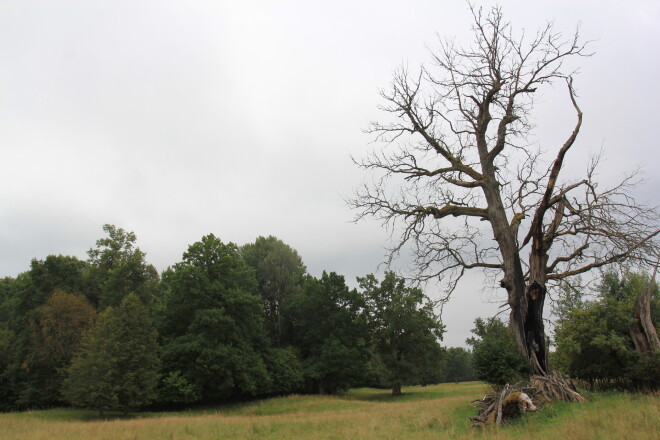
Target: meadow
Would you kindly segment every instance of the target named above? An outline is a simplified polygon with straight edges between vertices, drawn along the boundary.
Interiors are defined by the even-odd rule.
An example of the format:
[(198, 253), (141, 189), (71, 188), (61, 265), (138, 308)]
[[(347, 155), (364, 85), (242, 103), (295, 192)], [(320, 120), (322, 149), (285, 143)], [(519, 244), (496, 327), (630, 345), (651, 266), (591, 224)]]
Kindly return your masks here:
[(4, 440), (153, 439), (447, 439), (618, 439), (658, 439), (660, 434), (660, 397), (626, 393), (600, 393), (588, 394), (590, 401), (585, 404), (555, 403), (515, 421), (504, 427), (472, 428), (468, 418), (475, 413), (469, 401), (482, 397), (486, 391), (486, 386), (477, 382), (404, 388), (402, 397), (392, 398), (387, 390), (355, 389), (338, 396), (291, 396), (175, 412), (148, 412), (134, 414), (127, 418), (111, 414), (109, 418), (99, 420), (97, 411), (66, 409), (56, 409), (0, 414), (0, 438)]

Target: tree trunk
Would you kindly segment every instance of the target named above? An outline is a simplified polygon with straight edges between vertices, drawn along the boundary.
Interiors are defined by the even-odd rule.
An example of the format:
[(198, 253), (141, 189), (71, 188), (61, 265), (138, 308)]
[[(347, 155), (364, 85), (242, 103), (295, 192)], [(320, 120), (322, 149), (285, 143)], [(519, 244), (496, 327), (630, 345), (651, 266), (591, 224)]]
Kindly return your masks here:
[(548, 373), (546, 338), (543, 319), (543, 309), (546, 295), (545, 278), (545, 255), (532, 252), (530, 259), (530, 280), (526, 286), (519, 255), (516, 251), (510, 264), (513, 270), (505, 271), (505, 277), (502, 281), (502, 286), (508, 289), (509, 304), (511, 311), (509, 324), (520, 353), (528, 359), (531, 367), (535, 374), (543, 375)]
[(647, 287), (638, 299), (635, 305), (634, 312), (635, 321), (630, 331), (631, 336), (636, 350), (640, 353), (645, 355), (660, 351), (660, 340), (652, 319), (651, 312), (651, 293), (655, 286), (655, 281), (656, 269)]
[(392, 396), (399, 396), (402, 394), (401, 390), (401, 386), (400, 382), (396, 381), (392, 383)]
[[(529, 289), (525, 284), (525, 279), (514, 231), (507, 218), (492, 166), (483, 161), (484, 170), (493, 177), (483, 188), (488, 205), (488, 213), (495, 239), (498, 244), (502, 258), (504, 277), (499, 284), (508, 291), (508, 302), (511, 310), (509, 324), (520, 353), (528, 359), (535, 373), (544, 374), (547, 368), (547, 363), (545, 349), (545, 337), (542, 318), (543, 304), (545, 297), (545, 267), (539, 264), (545, 264), (544, 257), (531, 264), (538, 268), (531, 273), (542, 281), (542, 295), (530, 301)], [(546, 253), (541, 252), (541, 256)]]
[(528, 354), (530, 361), (535, 373), (540, 374), (548, 373), (546, 343), (543, 319), (543, 308), (547, 291), (546, 284), (546, 269), (548, 257), (543, 244), (543, 235), (539, 237), (535, 236), (532, 243), (532, 248), (529, 261), (530, 265), (530, 274), (525, 293), (525, 297), (527, 301), (527, 307), (524, 324)]

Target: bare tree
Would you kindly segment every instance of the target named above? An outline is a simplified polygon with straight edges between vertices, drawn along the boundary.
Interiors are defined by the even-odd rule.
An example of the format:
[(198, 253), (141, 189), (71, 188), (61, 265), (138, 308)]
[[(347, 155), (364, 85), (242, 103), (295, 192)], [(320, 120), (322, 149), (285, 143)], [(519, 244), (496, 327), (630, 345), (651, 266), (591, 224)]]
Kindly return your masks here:
[[(589, 166), (583, 179), (571, 181), (559, 179), (568, 152), (574, 145), (582, 124), (582, 113), (577, 101), (571, 72), (564, 72), (566, 59), (590, 55), (577, 32), (566, 39), (549, 24), (530, 36), (514, 32), (497, 6), (486, 13), (472, 6), (474, 41), (467, 49), (449, 40), (442, 41), (439, 50), (432, 54), (434, 65), (413, 74), (405, 67), (395, 73), (391, 90), (380, 92), (386, 103), (381, 109), (392, 115), (390, 123), (372, 123), (368, 131), (386, 146), (356, 164), (374, 173), (374, 181), (359, 188), (350, 203), (357, 212), (356, 221), (368, 216), (377, 218), (401, 236), (390, 251), (390, 261), (405, 248), (413, 249), (417, 281), (439, 279), (447, 286), (447, 299), (466, 270), (478, 268), (503, 274), (499, 285), (507, 290), (511, 326), (520, 351), (526, 355), (538, 373), (548, 372), (542, 309), (549, 288), (565, 279), (606, 265), (632, 259), (642, 262), (657, 262), (658, 210), (637, 204), (629, 192), (638, 182), (637, 170), (612, 187), (603, 188), (593, 179), (598, 157)], [(535, 93), (541, 87), (557, 81), (566, 82), (569, 107), (576, 113), (576, 124), (552, 157), (530, 146), (527, 138), (531, 132)], [(494, 242), (485, 237), (491, 233)]]

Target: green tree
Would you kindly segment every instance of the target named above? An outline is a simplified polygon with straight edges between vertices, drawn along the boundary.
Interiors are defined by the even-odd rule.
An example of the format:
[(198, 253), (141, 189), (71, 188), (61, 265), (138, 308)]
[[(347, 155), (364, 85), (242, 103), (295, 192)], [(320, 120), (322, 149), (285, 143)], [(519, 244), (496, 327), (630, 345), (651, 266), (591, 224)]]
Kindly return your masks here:
[(93, 324), (96, 317), (96, 312), (92, 305), (82, 296), (61, 291), (56, 291), (49, 298), (45, 304), (37, 308), (37, 319), (33, 324), (33, 329), (35, 340), (35, 346), (38, 356), (42, 362), (47, 362), (59, 366), (68, 365), (79, 346), (83, 332)]
[(307, 275), (303, 289), (291, 297), (287, 306), (287, 313), (291, 318), (293, 344), (300, 354), (306, 383), (306, 390), (326, 394), (348, 389), (363, 378), (368, 358), (367, 347), (368, 329), (363, 311), (364, 300), (355, 289), (349, 289), (343, 277), (333, 272), (329, 274), (324, 271), (320, 279)]
[(263, 306), (266, 329), (277, 346), (283, 346), (283, 336), (288, 325), (283, 315), (283, 311), (289, 297), (301, 289), (306, 271), (306, 267), (298, 253), (285, 243), (273, 236), (266, 237), (258, 237), (254, 243), (244, 245), (241, 249), (241, 253), (249, 265), (255, 269), (259, 295), (261, 296)]
[(5, 374), (9, 372), (10, 366), (15, 362), (15, 354), (16, 336), (14, 332), (5, 328), (0, 328), (0, 411), (6, 411), (14, 408), (16, 397), (14, 386), (15, 381), (10, 380), (11, 375)]
[(44, 304), (49, 297), (57, 290), (68, 292), (81, 293), (86, 291), (85, 274), (88, 264), (74, 256), (50, 255), (43, 260), (32, 259), (28, 273), (29, 286), (24, 286), (20, 295), (17, 312), (23, 316), (27, 316), (29, 312)]
[(96, 311), (83, 296), (59, 291), (55, 291), (44, 304), (38, 307), (28, 320), (29, 328), (28, 350), (26, 355), (22, 360), (22, 368), (27, 373), (21, 394), (21, 403), (31, 406), (45, 406), (62, 403), (60, 392), (62, 380), (62, 370), (68, 367), (74, 354), (78, 350), (83, 332), (92, 326), (96, 317)]
[(440, 358), (442, 350), (439, 344), (444, 328), (435, 314), (432, 305), (421, 289), (407, 287), (403, 278), (398, 278), (394, 272), (387, 271), (382, 282), (378, 283), (377, 279), (371, 274), (358, 279), (366, 304), (366, 308), (374, 345), (383, 363), (389, 371), (389, 379), (393, 395), (400, 395), (402, 382), (424, 382), (435, 375), (439, 379)]
[(444, 353), (442, 365), (444, 380), (448, 382), (456, 382), (475, 380), (476, 376), (472, 364), (472, 359), (471, 352), (461, 347), (450, 347)]
[[(636, 349), (632, 336), (634, 332), (636, 321), (635, 307), (638, 299), (648, 287), (650, 282), (649, 278), (642, 274), (628, 273), (621, 277), (615, 272), (605, 272), (597, 289), (599, 294), (597, 298), (571, 310), (564, 319), (560, 320), (555, 330), (555, 336), (557, 347), (555, 355), (558, 368), (574, 377), (587, 381), (591, 387), (660, 388), (660, 353), (642, 353)], [(653, 315), (657, 323), (659, 307), (657, 284), (653, 283), (651, 300)]]
[(13, 395), (12, 405), (17, 408), (50, 406), (62, 402), (57, 389), (60, 379), (56, 369), (56, 364), (50, 359), (39, 354), (38, 339), (35, 335), (39, 320), (39, 308), (45, 305), (55, 291), (62, 290), (69, 292), (82, 292), (85, 286), (84, 276), (87, 266), (85, 262), (71, 256), (49, 255), (44, 260), (32, 259), (30, 266), (30, 270), (19, 275), (16, 279), (6, 280), (3, 288), (8, 296), (2, 309), (8, 320), (5, 325), (15, 334), (12, 349), (13, 357), (2, 374), (6, 381), (7, 390), (11, 390), (6, 396)]
[(109, 305), (100, 315), (95, 326), (85, 333), (81, 349), (76, 355), (67, 371), (67, 376), (63, 383), (62, 393), (67, 401), (74, 405), (98, 409), (102, 417), (106, 409), (117, 409), (127, 413), (151, 402), (155, 397), (160, 365), (159, 358), (158, 336), (151, 319), (150, 312), (135, 294), (128, 294), (116, 309)]
[(497, 318), (490, 318), (486, 320), (477, 317), (475, 321), (475, 328), (471, 331), (476, 336), (469, 338), (466, 342), (473, 347), (472, 362), (477, 378), (493, 385), (500, 386), (522, 380), (531, 373), (531, 369), (526, 359), (517, 349), (515, 341), (510, 328)]
[(195, 400), (206, 399), (220, 399), (239, 396), (249, 396), (267, 392), (271, 385), (264, 354), (267, 349), (267, 338), (264, 330), (261, 301), (257, 294), (257, 284), (253, 270), (241, 256), (236, 245), (232, 243), (226, 244), (211, 234), (190, 246), (183, 256), (183, 260), (163, 273), (164, 303), (160, 325), (163, 342), (163, 358), (165, 373), (179, 375), (182, 386), (190, 386)]
[(102, 229), (107, 233), (108, 237), (97, 240), (96, 247), (88, 251), (88, 261), (90, 266), (89, 275), (91, 299), (101, 310), (109, 305), (116, 306), (130, 293), (135, 293), (146, 305), (153, 305), (159, 280), (158, 273), (154, 267), (145, 261), (146, 254), (134, 245), (137, 239), (135, 234), (116, 227), (107, 223)]

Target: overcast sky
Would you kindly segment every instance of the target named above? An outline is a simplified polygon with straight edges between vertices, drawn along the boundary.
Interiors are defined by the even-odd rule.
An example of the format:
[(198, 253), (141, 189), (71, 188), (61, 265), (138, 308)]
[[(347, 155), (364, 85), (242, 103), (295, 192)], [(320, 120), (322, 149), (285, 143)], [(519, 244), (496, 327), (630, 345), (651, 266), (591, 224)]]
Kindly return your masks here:
[[(161, 270), (179, 261), (187, 246), (209, 233), (241, 245), (261, 235), (275, 235), (299, 251), (311, 274), (319, 276), (323, 270), (337, 271), (354, 286), (355, 278), (378, 270), (389, 234), (374, 222), (352, 223), (353, 214), (344, 201), (367, 176), (353, 165), (349, 156), (362, 157), (373, 147), (371, 137), (361, 131), (381, 116), (378, 89), (388, 87), (394, 70), (403, 63), (413, 67), (429, 61), (429, 50), (437, 47), (438, 36), (469, 39), (470, 15), (463, 1), (75, 1), (0, 0), (0, 278), (28, 270), (31, 259), (58, 253), (86, 258), (86, 252), (103, 235), (102, 224), (109, 223), (135, 232), (149, 262)], [(605, 182), (642, 163), (648, 180), (637, 196), (654, 206), (660, 199), (660, 182), (657, 171), (660, 40), (660, 1), (507, 1), (502, 3), (505, 16), (515, 25), (532, 31), (552, 19), (557, 29), (570, 35), (581, 22), (581, 35), (592, 42), (593, 57), (579, 60), (580, 74), (574, 79), (585, 118), (579, 141), (571, 152), (571, 172), (585, 167), (588, 155), (604, 148), (606, 160), (601, 177)], [(445, 310), (447, 345), (462, 345), (476, 316), (489, 316), (497, 311), (496, 299), (476, 275), (464, 281)], [(538, 105), (537, 134), (541, 147), (551, 149), (562, 143), (575, 119), (563, 85), (543, 90)]]

